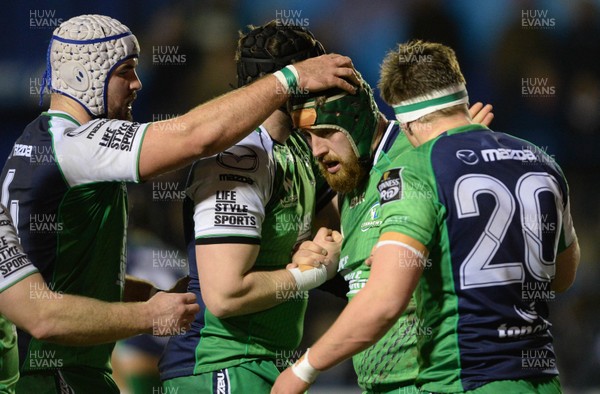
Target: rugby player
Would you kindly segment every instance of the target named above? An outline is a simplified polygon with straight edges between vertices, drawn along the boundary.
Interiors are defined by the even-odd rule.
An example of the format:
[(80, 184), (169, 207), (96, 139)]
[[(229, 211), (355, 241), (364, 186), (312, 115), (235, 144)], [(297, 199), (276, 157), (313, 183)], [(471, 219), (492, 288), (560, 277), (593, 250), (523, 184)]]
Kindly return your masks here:
[[(100, 15), (81, 15), (63, 22), (53, 33), (47, 53), (47, 65), (42, 92), (48, 87), (51, 91), (50, 108), (28, 125), (17, 141), (1, 173), (2, 193), (0, 201), (9, 209), (26, 253), (47, 282), (51, 282), (54, 290), (109, 301), (119, 301), (125, 284), (125, 251), (127, 208), (125, 182), (138, 182), (188, 164), (197, 158), (217, 153), (247, 135), (286, 101), (294, 90), (317, 90), (337, 86), (353, 92), (355, 88), (343, 78), (355, 78), (350, 59), (339, 55), (326, 55), (287, 67), (248, 86), (217, 98), (178, 117), (160, 122), (148, 123), (132, 122), (132, 105), (142, 85), (136, 74), (139, 46), (136, 38), (125, 25), (109, 17)], [(22, 376), (17, 390), (25, 392), (42, 392), (50, 387), (66, 387), (78, 391), (105, 393), (119, 392), (112, 379), (109, 360), (114, 344), (76, 347), (53, 344), (33, 338), (22, 331), (19, 335), (19, 354)], [(29, 368), (32, 350), (50, 351), (64, 362), (61, 368)]]
[[(313, 252), (306, 256), (308, 265), (314, 261), (331, 260), (327, 266), (286, 268), (294, 251), (302, 242), (311, 238), (318, 195), (322, 194), (326, 203), (333, 194), (320, 192), (325, 182), (315, 176), (316, 169), (307, 143), (300, 134), (293, 132), (291, 121), (285, 109), (277, 109), (259, 128), (239, 143), (215, 156), (197, 161), (193, 166), (189, 177), (187, 191), (189, 198), (184, 201), (190, 266), (190, 289), (202, 303), (202, 310), (186, 335), (171, 338), (160, 364), (164, 390), (185, 393), (199, 392), (216, 393), (222, 392), (247, 394), (268, 392), (282, 368), (287, 366), (287, 355), (291, 355), (300, 342), (307, 303), (308, 290), (318, 286), (336, 273), (338, 256), (320, 254), (331, 250), (339, 251), (340, 233), (322, 229), (316, 234)], [(305, 28), (294, 26), (281, 26), (272, 21), (241, 36), (236, 55), (239, 88), (253, 82), (265, 74), (277, 71), (287, 64), (323, 54), (324, 48)]]
[[(570, 213), (567, 182), (560, 168), (551, 157), (531, 143), (503, 133), (493, 132), (482, 125), (473, 123), (467, 109), (468, 98), (464, 80), (452, 49), (440, 44), (412, 41), (391, 52), (384, 61), (380, 86), (384, 100), (393, 106), (402, 129), (414, 148), (397, 157), (383, 169), (377, 188), (380, 194), (380, 235), (374, 251), (370, 279), (328, 331), (293, 367), (283, 372), (271, 392), (278, 393), (302, 393), (313, 382), (319, 372), (372, 345), (388, 331), (409, 305), (413, 291), (417, 289), (417, 315), (421, 326), (430, 330), (429, 335), (418, 336), (419, 370), (415, 383), (419, 390), (444, 393), (561, 392), (549, 328), (547, 300), (549, 292), (566, 290), (573, 282), (579, 259), (579, 248)], [(417, 50), (433, 61), (412, 63), (406, 55)], [(531, 298), (524, 289), (545, 289)]]
[[(69, 345), (88, 345), (105, 343), (142, 333), (155, 333), (187, 330), (199, 308), (193, 293), (179, 294), (158, 293), (147, 302), (131, 303), (108, 303), (88, 298), (53, 291), (24, 253), (9, 215), (5, 207), (0, 204), (0, 366), (0, 393), (13, 393), (19, 376), (19, 365), (16, 334), (13, 323), (27, 332), (36, 339)], [(60, 366), (63, 361), (52, 353), (37, 352), (31, 363), (35, 366), (51, 365)]]

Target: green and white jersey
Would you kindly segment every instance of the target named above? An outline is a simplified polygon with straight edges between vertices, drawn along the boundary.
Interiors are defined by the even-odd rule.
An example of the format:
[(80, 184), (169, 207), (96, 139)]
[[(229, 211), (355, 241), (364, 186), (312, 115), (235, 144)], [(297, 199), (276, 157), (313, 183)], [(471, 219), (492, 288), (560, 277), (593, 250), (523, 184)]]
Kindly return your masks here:
[[(303, 320), (307, 302), (306, 292), (296, 292), (294, 288), (281, 288), (281, 297), (296, 293), (290, 300), (264, 311), (222, 319), (216, 317), (202, 304), (196, 260), (203, 257), (195, 255), (195, 245), (227, 243), (240, 243), (261, 245), (253, 270), (275, 270), (284, 268), (290, 262), (293, 250), (304, 240), (310, 239), (315, 205), (315, 180), (312, 157), (307, 142), (299, 135), (293, 132), (284, 145), (274, 141), (264, 128), (260, 127), (238, 144), (215, 156), (200, 160), (193, 165), (189, 181), (186, 219), (193, 217), (193, 234), (188, 245), (190, 268), (190, 290), (198, 295), (202, 308), (190, 330), (184, 335), (171, 338), (160, 364), (162, 380), (223, 369), (256, 359), (270, 359), (285, 367), (285, 358), (299, 345), (303, 329)], [(224, 264), (219, 260), (205, 263)]]
[[(24, 249), (51, 289), (57, 292), (85, 296), (109, 302), (120, 301), (125, 277), (125, 249), (127, 218), (127, 197), (124, 181), (138, 181), (138, 160), (142, 141), (147, 125), (119, 120), (96, 119), (82, 125), (64, 112), (53, 111), (42, 114), (28, 125), (16, 142), (1, 174), (2, 192), (1, 201), (10, 211)], [(101, 375), (110, 370), (110, 358), (114, 344), (91, 346), (67, 346), (41, 341), (19, 331), (19, 352), (22, 374), (67, 368), (73, 369), (82, 366), (98, 370)]]
[(569, 208), (568, 186), (560, 168), (543, 150), (528, 142), (503, 133), (493, 132), (481, 125), (474, 124), (452, 129), (397, 158), (383, 175), (379, 184), (381, 217), (380, 233), (395, 232), (409, 236), (427, 247), (429, 254), (416, 293), (419, 318), (432, 335), (418, 337), (420, 363), (417, 386), (428, 392), (454, 393), (472, 390), (494, 381), (550, 379), (558, 374), (548, 318), (548, 300), (555, 298), (550, 286), (555, 274), (556, 255), (574, 242), (575, 234)]
[[(10, 217), (5, 207), (0, 204), (0, 294), (23, 279), (38, 271), (33, 264), (29, 261), (20, 244), (14, 227)], [(19, 376), (19, 366), (16, 329), (14, 325), (0, 313), (0, 393), (12, 393)]]
[[(413, 147), (402, 132), (396, 122), (390, 122), (376, 153), (376, 157), (367, 182), (358, 189), (344, 196), (341, 205), (341, 226), (344, 237), (339, 268), (349, 284), (348, 296), (349, 300), (365, 286), (370, 274), (370, 267), (364, 264), (379, 237), (381, 221), (377, 184), (385, 168), (397, 157)], [(391, 390), (395, 388), (413, 384), (417, 374), (417, 355), (416, 340), (421, 331), (415, 313), (415, 304), (412, 300), (407, 310), (381, 340), (353, 357), (354, 368), (358, 376), (358, 384), (365, 390), (378, 392)]]

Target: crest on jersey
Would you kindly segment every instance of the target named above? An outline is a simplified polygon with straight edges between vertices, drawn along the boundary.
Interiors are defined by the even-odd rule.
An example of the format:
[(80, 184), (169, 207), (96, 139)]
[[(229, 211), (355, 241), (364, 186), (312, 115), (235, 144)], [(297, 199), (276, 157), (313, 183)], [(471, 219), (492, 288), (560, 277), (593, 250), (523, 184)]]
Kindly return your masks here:
[(385, 172), (382, 177), (377, 186), (377, 188), (380, 194), (380, 201), (381, 205), (394, 201), (402, 200), (402, 193), (403, 185), (402, 174), (403, 168), (399, 167)]
[(365, 232), (373, 228), (377, 228), (381, 225), (382, 221), (380, 219), (380, 211), (379, 213), (380, 203), (378, 202), (373, 204), (369, 210), (367, 216), (368, 214), (367, 220), (361, 223), (361, 232)]

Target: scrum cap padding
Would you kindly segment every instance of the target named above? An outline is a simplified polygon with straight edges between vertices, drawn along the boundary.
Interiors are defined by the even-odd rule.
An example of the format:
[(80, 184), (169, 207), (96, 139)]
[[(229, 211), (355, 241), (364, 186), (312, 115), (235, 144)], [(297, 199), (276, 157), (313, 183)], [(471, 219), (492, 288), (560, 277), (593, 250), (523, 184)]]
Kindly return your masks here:
[(374, 101), (371, 88), (365, 81), (361, 79), (361, 85), (356, 94), (352, 95), (339, 89), (332, 89), (319, 96), (306, 98), (292, 98), (291, 109), (291, 115), (295, 127), (305, 129), (309, 128), (316, 129), (334, 129), (343, 132), (348, 138), (358, 159), (368, 159), (372, 154), (372, 144), (375, 137), (379, 115), (378, 107)]
[(289, 64), (325, 54), (325, 50), (321, 44), (308, 29), (300, 26), (285, 26), (274, 23), (270, 23), (257, 27), (241, 37), (238, 47), (237, 60), (237, 69), (238, 87), (243, 86), (264, 75), (275, 72)]
[(127, 26), (112, 18), (101, 15), (82, 15), (67, 20), (54, 30), (49, 46), (47, 60), (47, 67), (43, 82), (42, 93), (47, 83), (52, 92), (60, 93), (76, 100), (94, 117), (106, 115), (107, 105), (106, 93), (109, 77), (114, 68), (129, 58), (138, 57), (140, 50), (138, 42)]

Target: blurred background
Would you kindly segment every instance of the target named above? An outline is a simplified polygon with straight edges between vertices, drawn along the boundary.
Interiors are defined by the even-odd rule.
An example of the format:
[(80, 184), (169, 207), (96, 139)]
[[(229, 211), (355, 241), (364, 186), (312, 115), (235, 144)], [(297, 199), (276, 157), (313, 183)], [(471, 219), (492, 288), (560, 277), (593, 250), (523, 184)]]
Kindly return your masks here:
[[(143, 87), (134, 106), (135, 119), (142, 122), (172, 118), (207, 100), (232, 89), (236, 82), (234, 56), (239, 29), (273, 20), (308, 27), (329, 51), (349, 55), (357, 68), (374, 88), (377, 84), (379, 68), (384, 55), (398, 43), (415, 37), (442, 42), (455, 48), (466, 79), (471, 101), (493, 103), (496, 117), (491, 128), (525, 138), (537, 144), (560, 163), (570, 183), (573, 215), (582, 251), (582, 260), (574, 287), (551, 302), (551, 317), (563, 387), (567, 393), (600, 392), (600, 269), (598, 263), (600, 252), (600, 209), (597, 203), (600, 137), (600, 0), (403, 0), (198, 0), (194, 1), (138, 0), (97, 2), (21, 0), (4, 6), (0, 18), (4, 33), (0, 37), (0, 157), (7, 157), (12, 145), (27, 123), (48, 107), (46, 99), (40, 108), (39, 97), (48, 41), (54, 28), (70, 17), (87, 12), (113, 16), (131, 28), (142, 47), (139, 72)], [(187, 170), (180, 170), (141, 185), (130, 186), (130, 270), (166, 288), (187, 270), (180, 211)], [(307, 317), (305, 345), (312, 343), (344, 306), (344, 301), (315, 290)], [(152, 348), (125, 343), (119, 346), (114, 366), (126, 376), (131, 370), (152, 372), (152, 359), (160, 350), (160, 343)], [(349, 362), (323, 376), (312, 393), (359, 393)], [(391, 118), (394, 113), (378, 98), (381, 109)]]

